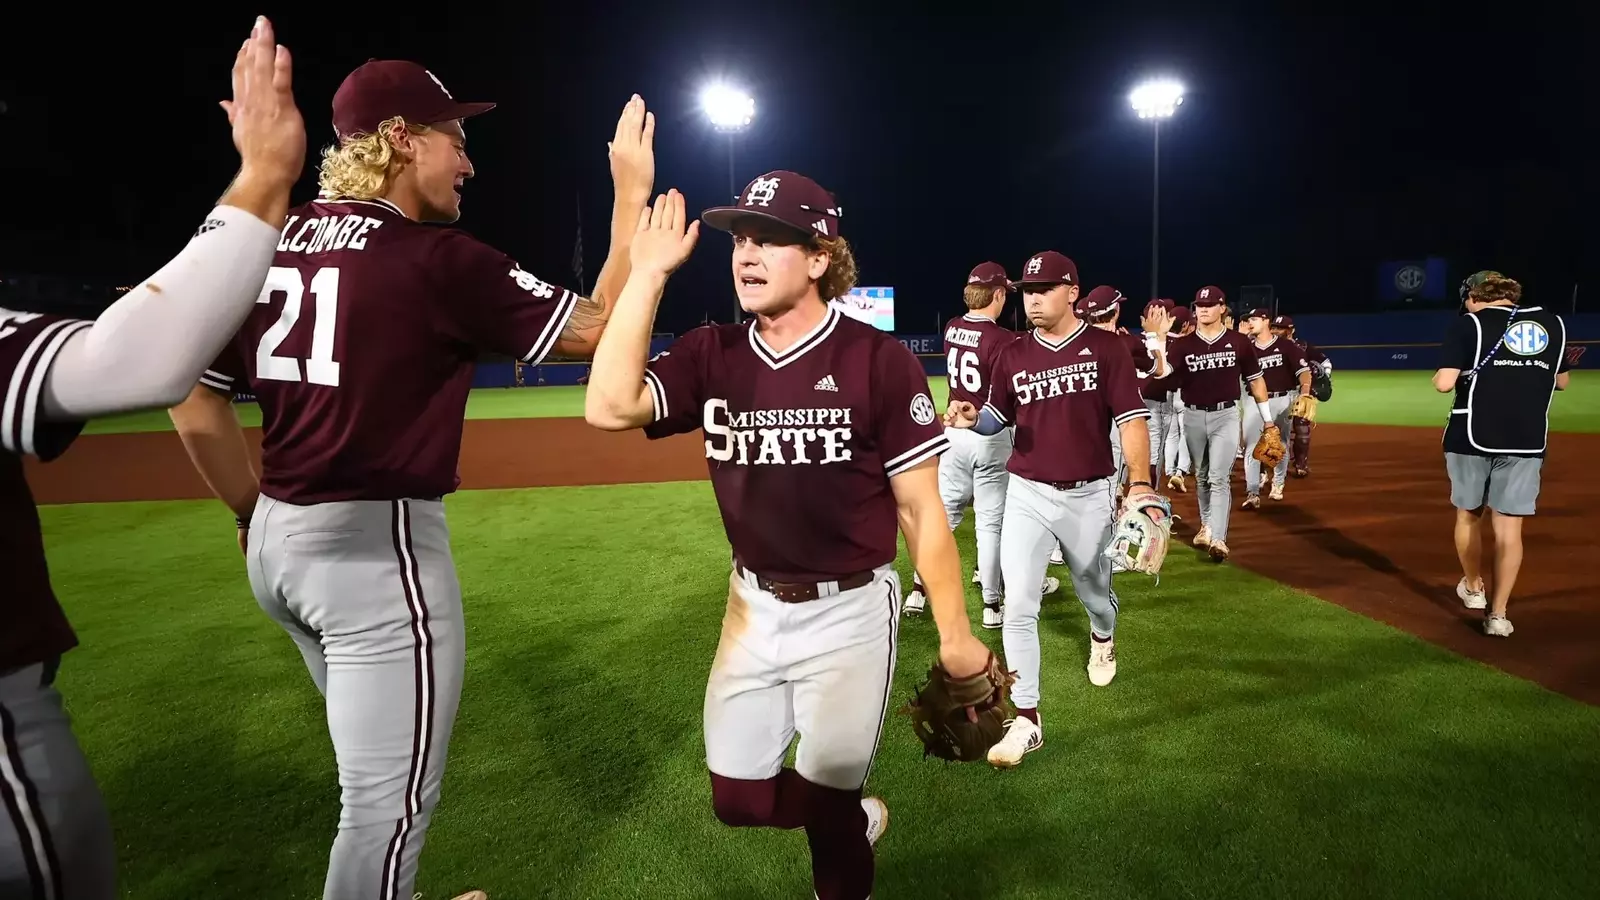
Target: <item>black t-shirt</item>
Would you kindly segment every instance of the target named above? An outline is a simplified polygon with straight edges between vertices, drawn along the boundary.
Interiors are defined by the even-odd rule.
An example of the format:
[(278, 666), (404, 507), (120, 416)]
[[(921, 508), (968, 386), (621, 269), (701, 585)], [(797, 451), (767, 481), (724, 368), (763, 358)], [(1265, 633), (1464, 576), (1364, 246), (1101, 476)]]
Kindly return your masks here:
[[(1548, 430), (1548, 410), (1555, 387), (1556, 375), (1567, 370), (1565, 324), (1559, 315), (1539, 307), (1491, 307), (1460, 316), (1447, 333), (1441, 352), (1440, 367), (1462, 370), (1442, 444), (1447, 453), (1544, 457)], [(1475, 376), (1468, 378), (1466, 373), (1481, 365)]]

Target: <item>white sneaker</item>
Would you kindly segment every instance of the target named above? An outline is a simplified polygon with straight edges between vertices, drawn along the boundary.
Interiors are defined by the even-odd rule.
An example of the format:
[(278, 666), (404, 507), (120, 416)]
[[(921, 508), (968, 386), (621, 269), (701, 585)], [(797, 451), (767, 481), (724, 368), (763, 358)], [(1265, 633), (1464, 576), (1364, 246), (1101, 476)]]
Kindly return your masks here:
[(1167, 480), (1168, 490), (1180, 493), (1187, 492), (1186, 477), (1183, 473), (1174, 473)]
[(1041, 589), (1042, 596), (1055, 593), (1060, 587), (1060, 580), (1054, 577), (1047, 576), (1044, 580)]
[(1241, 505), (1241, 509), (1246, 510), (1260, 509), (1261, 504), (1260, 496), (1256, 493), (1249, 493)]
[(866, 832), (869, 843), (875, 845), (886, 831), (889, 823), (889, 813), (885, 802), (880, 797), (867, 797), (862, 799), (861, 804), (866, 813), (868, 822)]
[(1514, 631), (1512, 624), (1506, 616), (1491, 615), (1484, 620), (1484, 633), (1490, 636), (1509, 637)]
[(1064, 565), (1064, 556), (1061, 548), (1058, 544), (1053, 551), (1050, 560), (1050, 564), (1055, 565)]
[(1225, 561), (1229, 556), (1230, 551), (1225, 541), (1219, 540), (1211, 540), (1207, 547), (1208, 552), (1211, 558), (1218, 561)]
[(1193, 544), (1198, 547), (1209, 547), (1211, 540), (1211, 533), (1208, 526), (1203, 525), (1193, 539)]
[(982, 627), (989, 629), (997, 629), (1002, 627), (1004, 623), (1003, 618), (1003, 606), (992, 606), (985, 604), (983, 608), (982, 619)]
[(1108, 686), (1116, 675), (1116, 660), (1114, 641), (1097, 642), (1091, 638), (1091, 650), (1087, 670), (1091, 683), (1096, 686)]
[(1467, 609), (1476, 610), (1486, 609), (1488, 604), (1485, 592), (1481, 590), (1475, 591), (1469, 588), (1467, 580), (1464, 576), (1458, 583), (1456, 590), (1457, 595)]
[(1018, 766), (1025, 755), (1041, 748), (1043, 744), (1042, 729), (1026, 718), (1020, 716), (1006, 723), (1007, 729), (1005, 736), (988, 750), (987, 759), (991, 765), (1001, 768), (1008, 768)]
[(1275, 481), (1272, 486), (1269, 496), (1273, 501), (1280, 501), (1284, 499), (1284, 488), (1281, 481)]
[(910, 617), (919, 616), (926, 610), (926, 596), (920, 591), (915, 590), (906, 596), (903, 607), (903, 615)]

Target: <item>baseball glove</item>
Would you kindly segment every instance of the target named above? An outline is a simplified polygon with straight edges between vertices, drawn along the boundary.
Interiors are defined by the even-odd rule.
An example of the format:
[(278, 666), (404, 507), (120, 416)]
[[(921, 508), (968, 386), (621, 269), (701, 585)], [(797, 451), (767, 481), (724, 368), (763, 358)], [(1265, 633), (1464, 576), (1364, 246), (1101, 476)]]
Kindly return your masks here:
[(1330, 373), (1320, 366), (1313, 366), (1312, 379), (1313, 396), (1320, 402), (1327, 402), (1331, 399), (1333, 392), (1333, 385)]
[(1309, 395), (1299, 395), (1295, 400), (1290, 409), (1290, 417), (1303, 419), (1311, 423), (1315, 423), (1318, 400)]
[(1103, 555), (1115, 563), (1120, 563), (1123, 571), (1133, 571), (1155, 576), (1158, 584), (1160, 571), (1170, 541), (1171, 509), (1169, 499), (1153, 494), (1145, 494), (1132, 499), (1116, 523), (1112, 539)]
[(1286, 453), (1286, 449), (1279, 431), (1275, 425), (1268, 425), (1264, 430), (1252, 453), (1254, 459), (1266, 466), (1276, 466)]
[(928, 680), (899, 712), (911, 717), (914, 731), (924, 746), (924, 758), (931, 755), (950, 761), (968, 762), (986, 759), (988, 751), (1005, 735), (1005, 723), (1016, 715), (1009, 698), (1011, 685), (1017, 676), (1003, 670), (997, 658), (991, 653), (988, 668), (974, 675), (958, 679), (950, 677), (941, 665), (936, 663), (931, 667)]

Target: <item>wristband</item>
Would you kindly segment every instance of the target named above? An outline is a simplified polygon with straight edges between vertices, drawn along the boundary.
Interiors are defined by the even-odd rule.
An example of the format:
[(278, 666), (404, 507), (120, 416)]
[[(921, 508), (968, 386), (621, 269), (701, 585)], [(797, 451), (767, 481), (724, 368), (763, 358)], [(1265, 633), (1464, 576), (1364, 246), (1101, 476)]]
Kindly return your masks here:
[(1263, 422), (1269, 425), (1275, 424), (1269, 408), (1268, 404), (1263, 402), (1257, 401), (1256, 406)]
[(1153, 488), (1153, 486), (1150, 482), (1144, 481), (1134, 481), (1129, 483), (1129, 488), (1139, 486), (1149, 487)]

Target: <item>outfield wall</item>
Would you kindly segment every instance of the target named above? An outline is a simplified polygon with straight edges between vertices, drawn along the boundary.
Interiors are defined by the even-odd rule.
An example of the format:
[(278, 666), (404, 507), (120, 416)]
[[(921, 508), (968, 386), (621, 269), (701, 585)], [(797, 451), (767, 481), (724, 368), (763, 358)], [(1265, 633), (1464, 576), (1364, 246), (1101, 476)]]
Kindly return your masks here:
[[(1309, 314), (1295, 317), (1298, 334), (1325, 351), (1337, 370), (1431, 370), (1437, 367), (1438, 346), (1456, 314), (1451, 311), (1432, 310), (1348, 315)], [(590, 366), (582, 362), (551, 362), (536, 367), (522, 366), (520, 386), (578, 385), (584, 383)], [(942, 336), (935, 334), (896, 334), (897, 338), (920, 357), (929, 375), (945, 375), (945, 361), (942, 354)], [(509, 362), (480, 364), (475, 374), (474, 387), (518, 387), (517, 367)], [(1569, 343), (1600, 344), (1600, 314), (1565, 315)], [(652, 355), (669, 347), (675, 336), (658, 334), (652, 337)], [(1597, 365), (1586, 359), (1579, 364)]]

